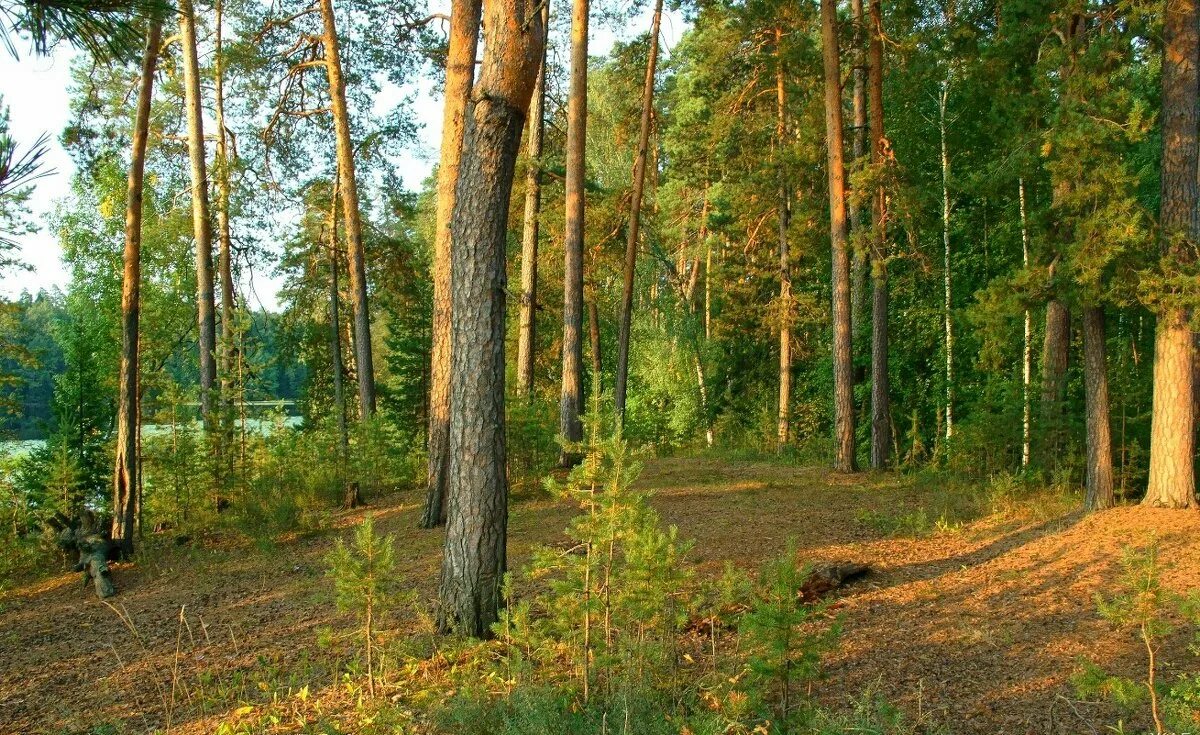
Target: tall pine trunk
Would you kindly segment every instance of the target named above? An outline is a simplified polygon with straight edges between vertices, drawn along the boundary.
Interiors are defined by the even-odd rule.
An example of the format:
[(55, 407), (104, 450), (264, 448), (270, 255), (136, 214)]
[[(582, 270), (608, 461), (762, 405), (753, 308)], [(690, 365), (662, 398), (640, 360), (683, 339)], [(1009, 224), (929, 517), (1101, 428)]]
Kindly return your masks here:
[(139, 497), (139, 378), (140, 258), (145, 164), (154, 78), (161, 38), (161, 22), (153, 18), (148, 25), (140, 78), (140, 86), (132, 136), (130, 169), (128, 174), (122, 297), (122, 346), (120, 367), (117, 419), (117, 435), (114, 480), (112, 539), (119, 546), (122, 555), (128, 557), (134, 552), (134, 536), (138, 523)]
[(453, 0), (451, 8), (451, 19), (446, 71), (441, 154), (438, 176), (438, 195), (433, 266), (433, 306), (428, 434), (427, 498), (420, 525), (424, 528), (432, 528), (445, 522), (449, 464), (451, 340), (451, 299), (452, 239), (451, 224), (455, 203), (455, 189), (459, 175), (468, 100), (473, 82), (482, 8), (481, 0)]
[(1110, 413), (1106, 359), (1106, 334), (1103, 308), (1097, 306), (1083, 308), (1084, 374), (1085, 386), (1087, 454), (1085, 507), (1089, 510), (1108, 509), (1114, 505), (1114, 493)]
[(643, 86), (643, 93), (638, 145), (633, 171), (631, 205), (626, 238), (621, 309), (618, 330), (618, 348), (614, 394), (614, 404), (618, 420), (623, 422), (627, 391), (630, 336), (641, 208), (643, 197), (653, 106), (653, 95), (657, 61), (662, 7), (662, 0), (656, 0), (650, 33), (650, 46)]
[[(871, 468), (880, 469), (888, 466), (892, 447), (888, 361), (888, 329), (887, 244), (887, 196), (881, 184), (875, 195), (874, 214), (876, 231), (871, 253), (872, 287), (871, 412)], [(883, 83), (882, 13), (880, 0), (870, 0), (869, 91), (873, 164), (883, 167), (887, 165), (882, 89)]]
[[(582, 440), (582, 425), (580, 414), (583, 398), (582, 371), (583, 287), (583, 261), (585, 205), (588, 32), (590, 6), (588, 0), (573, 0), (571, 30), (571, 71), (567, 118), (565, 190), (565, 227), (564, 244), (562, 374), (560, 406), (560, 432), (569, 443)], [(560, 459), (560, 465), (572, 465), (577, 458), (570, 452), (564, 451)]]
[[(1197, 67), (1200, 62), (1200, 33), (1195, 0), (1167, 0), (1163, 30), (1162, 91), (1162, 144), (1160, 226), (1162, 233), (1162, 253), (1167, 262), (1190, 264), (1194, 259), (1194, 249), (1200, 238), (1200, 220), (1197, 209), (1200, 192), (1197, 171), (1198, 126), (1200, 122), (1200, 83)], [(1185, 308), (1170, 303), (1158, 313), (1155, 342), (1153, 407), (1148, 485), (1144, 505), (1180, 508), (1197, 506), (1194, 470), (1194, 414), (1193, 340)]]
[(200, 407), (206, 433), (210, 440), (214, 435), (215, 426), (213, 409), (216, 375), (214, 292), (212, 237), (203, 127), (203, 111), (196, 41), (195, 18), (192, 0), (181, 0), (178, 5), (184, 72), (184, 87), (190, 164), (193, 232), (195, 243), (195, 264), (197, 285), (200, 398)]
[[(523, 396), (531, 396), (533, 391), (536, 344), (537, 285), (538, 281), (538, 242), (540, 225), (542, 160), (543, 151), (546, 62), (545, 53), (541, 62), (530, 108), (528, 132), (528, 156), (521, 264), (521, 293), (519, 325), (517, 367), (518, 377), (517, 394)], [(547, 28), (549, 19), (549, 0), (542, 5), (542, 25)]]
[(337, 219), (338, 187), (334, 182), (331, 188), (329, 222), (328, 260), (330, 272), (329, 276), (329, 301), (331, 367), (335, 417), (338, 436), (338, 456), (339, 478), (343, 484), (343, 496), (349, 498), (354, 491), (347, 476), (349, 453), (349, 442), (344, 384), (344, 367), (341, 338), (339, 266), (338, 229)]
[(790, 198), (783, 156), (787, 135), (785, 72), (783, 63), (782, 40), (782, 27), (776, 26), (774, 30), (776, 61), (776, 93), (777, 113), (775, 138), (778, 185), (778, 235), (780, 288), (779, 297), (780, 320), (779, 333), (779, 388), (777, 430), (777, 449), (782, 452), (790, 440), (791, 397), (792, 379), (791, 331), (792, 305), (788, 232), (790, 221)]
[(856, 469), (853, 393), (853, 371), (850, 264), (846, 232), (846, 203), (840, 60), (838, 44), (837, 10), (835, 0), (822, 0), (821, 8), (825, 95), (825, 111), (832, 261), (832, 306), (835, 449), (834, 468), (848, 473)]
[[(868, 154), (867, 84), (866, 39), (863, 0), (851, 0), (854, 29), (854, 56), (852, 104), (853, 124), (852, 153), (854, 161), (853, 171), (860, 172)], [(852, 341), (860, 336), (864, 308), (868, 260), (865, 249), (860, 246), (851, 248), (851, 321)], [(860, 206), (852, 206), (849, 211), (852, 232), (856, 235), (869, 225), (869, 213)]]
[[(376, 409), (376, 391), (373, 366), (373, 358), (361, 217), (355, 169), (354, 154), (338, 36), (332, 0), (319, 0), (323, 24), (322, 42), (330, 91), (330, 100), (334, 126), (336, 155), (349, 267), (348, 272), (353, 315), (354, 349), (357, 375), (361, 422), (367, 423)], [(356, 493), (354, 498), (347, 498), (347, 505), (352, 507), (360, 502)]]
[(496, 0), (487, 6), (485, 52), (479, 83), (469, 105), (452, 222), (454, 248), (453, 273), (450, 474), (446, 539), (440, 586), (439, 629), (485, 638), (498, 615), (506, 566), (507, 489), (504, 433), (505, 365), (505, 247), (510, 193), (523, 125), (535, 83), (545, 39), (541, 18), (532, 0)]

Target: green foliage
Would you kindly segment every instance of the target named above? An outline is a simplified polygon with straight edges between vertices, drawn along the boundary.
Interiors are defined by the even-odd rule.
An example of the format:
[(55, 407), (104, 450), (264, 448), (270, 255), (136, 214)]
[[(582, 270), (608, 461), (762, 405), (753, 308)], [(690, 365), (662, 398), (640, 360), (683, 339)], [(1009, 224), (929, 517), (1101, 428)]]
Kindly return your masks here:
[(334, 582), (334, 600), (339, 611), (353, 613), (358, 620), (359, 630), (356, 638), (361, 642), (369, 691), (374, 697), (375, 689), (375, 656), (377, 632), (387, 615), (394, 610), (399, 602), (400, 580), (396, 578), (394, 535), (382, 537), (376, 534), (372, 517), (369, 513), (355, 529), (353, 544), (349, 546), (339, 537), (327, 558), (328, 575)]
[(819, 675), (822, 654), (832, 647), (841, 633), (838, 624), (828, 625), (826, 604), (805, 602), (803, 588), (811, 570), (797, 565), (795, 541), (790, 539), (786, 553), (764, 565), (759, 577), (750, 608), (741, 619), (740, 629), (748, 654), (748, 669), (759, 693), (766, 695), (766, 703), (772, 707), (782, 732), (787, 732), (806, 715), (797, 699), (795, 688), (815, 680)]
[(1071, 680), (1080, 696), (1102, 698), (1112, 702), (1127, 714), (1145, 710), (1147, 705), (1156, 732), (1189, 732), (1200, 720), (1200, 675), (1183, 673), (1172, 682), (1162, 680), (1160, 652), (1166, 639), (1182, 624), (1192, 628), (1196, 637), (1191, 651), (1200, 656), (1200, 593), (1194, 591), (1185, 596), (1174, 593), (1163, 586), (1156, 539), (1144, 548), (1124, 547), (1121, 560), (1120, 593), (1109, 599), (1097, 595), (1096, 601), (1099, 615), (1119, 630), (1133, 633), (1145, 655), (1145, 674), (1138, 679), (1111, 674), (1092, 662), (1086, 662)]

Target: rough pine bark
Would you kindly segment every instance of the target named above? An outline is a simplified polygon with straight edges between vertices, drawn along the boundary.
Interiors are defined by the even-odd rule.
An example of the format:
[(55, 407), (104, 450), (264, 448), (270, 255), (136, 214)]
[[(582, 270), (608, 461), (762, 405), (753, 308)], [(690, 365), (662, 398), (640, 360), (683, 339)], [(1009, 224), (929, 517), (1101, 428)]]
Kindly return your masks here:
[(190, 165), (193, 232), (195, 243), (195, 265), (197, 278), (200, 407), (206, 433), (212, 437), (214, 429), (214, 398), (216, 378), (214, 291), (212, 236), (203, 126), (203, 114), (197, 53), (194, 10), (192, 0), (180, 0), (178, 6), (184, 73), (184, 88)]
[(455, 189), (459, 172), (468, 100), (473, 82), (482, 8), (481, 0), (452, 0), (450, 30), (446, 70), (443, 124), (438, 182), (435, 241), (432, 272), (433, 284), (433, 306), (428, 437), (427, 497), (420, 527), (431, 528), (445, 523), (449, 459), (451, 344), (451, 290), (452, 244), (451, 221), (455, 204)]
[(1070, 312), (1060, 299), (1054, 298), (1047, 302), (1041, 366), (1041, 440), (1042, 448), (1040, 453), (1043, 461), (1049, 462), (1060, 447), (1063, 429), (1066, 377), (1069, 361), (1070, 329)]
[[(878, 469), (888, 466), (892, 447), (890, 408), (890, 391), (888, 369), (888, 297), (886, 255), (887, 245), (887, 196), (881, 185), (875, 195), (874, 214), (876, 232), (871, 254), (872, 285), (871, 412), (871, 468)], [(883, 124), (884, 119), (882, 87), (883, 68), (882, 25), (882, 13), (880, 0), (871, 0), (869, 7), (870, 17), (870, 31), (868, 69), (873, 163), (880, 166), (887, 165), (887, 146)]]
[(623, 421), (627, 391), (630, 336), (640, 221), (653, 108), (653, 95), (657, 61), (662, 7), (662, 0), (656, 0), (650, 33), (650, 46), (643, 86), (643, 93), (638, 145), (633, 172), (630, 212), (626, 234), (626, 244), (623, 274), (623, 284), (621, 308), (618, 330), (618, 348), (614, 394), (614, 406), (619, 421)]
[(786, 173), (782, 160), (787, 132), (785, 74), (782, 51), (782, 27), (776, 26), (774, 31), (776, 59), (776, 93), (777, 113), (775, 143), (777, 156), (778, 196), (778, 225), (780, 289), (779, 363), (778, 377), (779, 387), (777, 429), (777, 449), (782, 452), (790, 440), (792, 369), (791, 340), (791, 321), (792, 305), (788, 232), (790, 221), (790, 200)]
[(821, 11), (825, 93), (825, 111), (832, 261), (832, 295), (834, 398), (835, 470), (849, 472), (856, 470), (853, 392), (852, 314), (850, 275), (850, 259), (846, 234), (846, 200), (840, 58), (838, 43), (837, 10), (835, 0), (821, 0)]
[(1084, 372), (1086, 411), (1087, 456), (1085, 506), (1089, 511), (1110, 508), (1114, 505), (1114, 494), (1112, 448), (1106, 357), (1106, 334), (1104, 313), (1101, 307), (1091, 306), (1083, 309)]
[(122, 344), (120, 368), (117, 418), (117, 436), (114, 477), (112, 540), (119, 548), (122, 555), (128, 557), (134, 553), (134, 537), (138, 519), (139, 460), (138, 433), (140, 280), (140, 257), (145, 163), (154, 77), (161, 38), (161, 21), (154, 19), (149, 21), (140, 77), (140, 86), (132, 136), (130, 169), (128, 174), (122, 294)]
[(505, 252), (509, 200), (522, 131), (545, 42), (543, 23), (532, 0), (493, 0), (486, 9), (487, 36), (481, 74), (469, 106), (452, 223), (453, 273), (450, 476), (446, 539), (440, 586), (439, 630), (486, 638), (498, 615), (506, 562), (507, 490), (504, 434), (506, 265)]
[[(517, 395), (531, 396), (533, 391), (536, 344), (536, 329), (539, 228), (540, 224), (542, 159), (543, 151), (546, 60), (544, 52), (530, 106), (528, 136), (528, 156), (521, 264), (521, 294), (519, 322), (517, 369), (518, 374)], [(549, 0), (542, 5), (542, 20), (544, 28), (549, 24)]]
[[(1197, 175), (1200, 116), (1200, 79), (1197, 68), (1200, 63), (1200, 38), (1196, 0), (1167, 0), (1163, 28), (1162, 84), (1162, 145), (1160, 227), (1162, 234), (1162, 254), (1168, 270), (1193, 261), (1196, 244), (1200, 239), (1200, 221), (1197, 210), (1200, 188)], [(1149, 475), (1144, 505), (1182, 508), (1197, 507), (1194, 471), (1194, 344), (1185, 309), (1168, 301), (1158, 315), (1155, 339), (1154, 380)]]
[[(369, 421), (376, 409), (376, 393), (362, 229), (350, 121), (340, 54), (340, 48), (332, 0), (319, 0), (323, 24), (322, 44), (325, 56), (325, 64), (330, 90), (330, 102), (334, 125), (336, 155), (339, 175), (338, 187), (341, 193), (345, 236), (349, 263), (348, 272), (353, 316), (354, 348), (360, 408), (360, 418), (364, 423)], [(356, 496), (348, 505), (357, 505), (360, 499)]]
[[(560, 433), (570, 442), (582, 441), (582, 422), (580, 416), (583, 399), (582, 371), (583, 285), (583, 261), (585, 205), (587, 86), (589, 0), (573, 0), (571, 32), (571, 71), (567, 118), (565, 189), (564, 288), (561, 394), (560, 403)], [(565, 466), (575, 463), (577, 457), (564, 450), (559, 463)]]

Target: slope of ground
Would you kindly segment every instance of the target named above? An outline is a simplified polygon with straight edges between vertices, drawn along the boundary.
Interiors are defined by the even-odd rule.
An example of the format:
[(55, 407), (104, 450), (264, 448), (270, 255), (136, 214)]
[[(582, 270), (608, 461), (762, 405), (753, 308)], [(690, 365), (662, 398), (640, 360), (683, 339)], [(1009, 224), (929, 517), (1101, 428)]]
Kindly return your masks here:
[[(700, 458), (651, 460), (640, 480), (665, 520), (696, 541), (691, 558), (716, 575), (727, 561), (751, 569), (795, 540), (802, 556), (812, 561), (853, 559), (873, 566), (869, 579), (845, 590), (836, 604), (843, 618), (842, 644), (828, 657), (827, 676), (814, 693), (834, 706), (871, 687), (912, 713), (926, 712), (961, 733), (1087, 733), (1116, 717), (1105, 708), (1073, 701), (1068, 680), (1083, 658), (1134, 676), (1143, 662), (1134, 640), (1098, 619), (1093, 596), (1114, 590), (1121, 545), (1159, 541), (1166, 585), (1180, 591), (1200, 587), (1200, 513), (1123, 508), (1088, 517), (1077, 514), (987, 518), (919, 538), (893, 538), (879, 519), (924, 513), (935, 498), (921, 483), (889, 476), (836, 476), (822, 469)], [(337, 532), (292, 541), (265, 552), (251, 548), (175, 549), (144, 553), (138, 564), (114, 567), (120, 594), (106, 606), (69, 573), (0, 596), (0, 734), (118, 732), (211, 733), (236, 714), (241, 692), (295, 692), (306, 686), (335, 703), (337, 691), (353, 689), (339, 678), (338, 661), (317, 645), (320, 628), (335, 623), (322, 561), (334, 537), (362, 517), (355, 511), (337, 517)], [(440, 556), (440, 533), (417, 530), (418, 496), (412, 492), (381, 500), (371, 509), (381, 530), (396, 533), (399, 567), (422, 601), (433, 598)], [(556, 542), (572, 510), (544, 499), (516, 503), (512, 510), (510, 560), (520, 567), (533, 544)], [(1170, 664), (1194, 663), (1182, 638), (1168, 640), (1160, 658)], [(280, 721), (278, 732), (297, 731)]]

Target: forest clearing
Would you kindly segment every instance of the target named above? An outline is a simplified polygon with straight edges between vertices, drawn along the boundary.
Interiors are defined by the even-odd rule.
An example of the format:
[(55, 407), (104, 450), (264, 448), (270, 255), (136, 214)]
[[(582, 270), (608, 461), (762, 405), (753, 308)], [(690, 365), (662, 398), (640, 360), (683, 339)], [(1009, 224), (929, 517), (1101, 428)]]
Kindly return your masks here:
[(1198, 735), (1200, 707), (1200, 1), (1164, 0), (0, 0), (0, 735)]
[[(935, 493), (916, 479), (877, 475), (845, 477), (817, 468), (699, 456), (650, 460), (641, 480), (663, 519), (697, 542), (690, 556), (705, 576), (718, 577), (726, 560), (749, 571), (785, 549), (790, 535), (804, 563), (856, 559), (871, 566), (869, 576), (838, 592), (830, 612), (842, 620), (841, 640), (826, 658), (824, 676), (810, 685), (817, 702), (839, 707), (870, 689), (901, 707), (925, 732), (984, 733), (1083, 733), (1119, 719), (1111, 705), (1079, 700), (1070, 683), (1083, 659), (1135, 678), (1144, 662), (1136, 640), (1098, 617), (1093, 596), (1117, 590), (1122, 545), (1144, 546), (1158, 538), (1165, 586), (1181, 591), (1200, 585), (1200, 516), (1134, 506), (1087, 518), (1070, 509), (1075, 499), (1050, 494), (993, 501), (989, 509), (961, 489)], [(114, 568), (122, 593), (114, 610), (102, 605), (69, 574), (10, 591), (2, 597), (5, 658), (0, 666), (0, 707), (8, 733), (161, 731), (172, 708), (174, 733), (244, 732), (219, 726), (247, 725), (247, 732), (427, 732), (429, 714), (407, 702), (417, 689), (434, 686), (439, 673), (385, 675), (379, 703), (363, 704), (336, 679), (345, 649), (315, 647), (320, 628), (339, 624), (323, 559), (331, 541), (364, 512), (339, 513), (335, 531), (289, 540), (266, 552), (224, 546), (166, 551), (149, 564)], [(434, 594), (439, 540), (418, 531), (419, 499), (406, 493), (383, 498), (373, 512), (381, 532), (397, 533), (398, 574), (427, 600)], [(514, 568), (526, 566), (531, 544), (559, 544), (572, 509), (542, 497), (514, 502), (510, 532)], [(962, 517), (943, 529), (918, 525), (897, 535), (862, 510), (888, 517), (924, 512)], [(413, 612), (403, 612), (379, 632), (384, 645), (403, 636), (429, 635)], [(1173, 667), (1190, 661), (1185, 636), (1174, 636), (1159, 653)], [(392, 667), (401, 671), (418, 652), (397, 646)], [(456, 654), (452, 651), (423, 665), (449, 668)], [(134, 643), (117, 611), (135, 625), (140, 643)], [(188, 623), (179, 642), (181, 609)], [(375, 712), (397, 707), (390, 719)], [(1126, 725), (1150, 725), (1137, 716)], [(701, 659), (682, 665), (708, 668)], [(270, 713), (282, 719), (268, 727)]]

